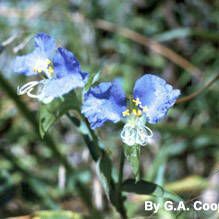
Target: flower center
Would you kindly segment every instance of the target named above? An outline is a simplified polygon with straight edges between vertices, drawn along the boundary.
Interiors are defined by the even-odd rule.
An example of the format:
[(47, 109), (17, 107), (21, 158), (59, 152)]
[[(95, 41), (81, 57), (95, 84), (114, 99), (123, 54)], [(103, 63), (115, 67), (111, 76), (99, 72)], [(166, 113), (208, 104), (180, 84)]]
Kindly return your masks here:
[(147, 112), (147, 108), (146, 106), (142, 106), (142, 104), (140, 100), (138, 99), (140, 98), (133, 99), (135, 98), (130, 98), (130, 100), (129, 107), (122, 113), (124, 117), (126, 117), (132, 115), (139, 117), (141, 117), (143, 112), (145, 112), (143, 113)]
[(145, 125), (146, 119), (146, 115), (143, 114), (147, 112), (147, 110), (148, 110), (146, 106), (143, 106), (139, 98), (135, 99), (131, 97), (129, 100), (128, 108), (122, 113), (124, 117), (128, 117), (125, 125), (120, 135), (124, 143), (130, 146), (137, 144), (143, 146), (145, 146), (153, 136), (153, 133), (150, 128), (149, 128)]
[(44, 74), (49, 78), (51, 78), (53, 76), (54, 72), (54, 70), (52, 62), (48, 59), (37, 59), (36, 61), (33, 69), (34, 71), (35, 72), (39, 74)]
[(124, 143), (130, 146), (137, 145), (135, 144), (139, 145), (144, 146), (149, 142), (153, 135), (153, 133), (151, 130), (151, 129), (144, 125), (144, 122), (140, 120), (142, 120), (142, 118), (138, 118), (134, 120), (128, 120), (128, 121), (123, 128), (123, 129), (120, 135)]

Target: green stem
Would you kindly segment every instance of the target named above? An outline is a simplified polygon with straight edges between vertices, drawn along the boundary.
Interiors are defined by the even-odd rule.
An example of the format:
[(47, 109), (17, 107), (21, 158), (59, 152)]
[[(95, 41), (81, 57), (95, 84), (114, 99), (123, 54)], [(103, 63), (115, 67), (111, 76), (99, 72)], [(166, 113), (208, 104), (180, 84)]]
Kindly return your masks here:
[(141, 146), (139, 145), (137, 145), (137, 153), (139, 161), (139, 165), (138, 169), (139, 169), (137, 177), (136, 176), (137, 181), (141, 179), (141, 161), (140, 163), (141, 157)]
[(123, 173), (125, 158), (124, 153), (122, 148), (120, 154), (120, 158), (119, 173), (118, 186), (118, 190), (121, 191), (121, 188), (123, 180)]
[(122, 189), (123, 177), (123, 173), (125, 158), (124, 154), (123, 149), (121, 149), (120, 156), (119, 173), (118, 184), (117, 188), (117, 192), (118, 198), (117, 197), (118, 202), (119, 203), (117, 203), (120, 209), (121, 215), (122, 218), (125, 219), (127, 218), (126, 211), (124, 205), (124, 197), (122, 195)]
[[(98, 140), (98, 139), (95, 133), (90, 127), (89, 123), (86, 118), (84, 118), (81, 114), (82, 122), (78, 119), (72, 116), (68, 113), (67, 112), (67, 116), (73, 124), (75, 126), (76, 126), (81, 133), (90, 153), (92, 158), (95, 162), (97, 162), (103, 153), (107, 154), (104, 150), (104, 149), (100, 147)], [(115, 202), (112, 198), (111, 202), (115, 207), (120, 214), (121, 218), (123, 219), (127, 219), (126, 212), (124, 205), (124, 200), (122, 196), (121, 189), (123, 174), (124, 157), (123, 156), (121, 162), (120, 166), (119, 177), (120, 181), (117, 185), (117, 189), (118, 187), (119, 189), (117, 193), (116, 201)], [(111, 184), (111, 188), (114, 188), (116, 184), (111, 176), (110, 182)], [(85, 125), (88, 132), (88, 133), (83, 132), (80, 128), (83, 125)], [(124, 156), (124, 155), (125, 154), (121, 155)], [(111, 197), (114, 198), (116, 197)]]
[[(86, 120), (84, 118), (84, 124), (86, 127), (88, 131), (88, 133), (82, 133), (83, 138), (88, 148), (93, 160), (94, 160), (96, 163), (101, 155), (101, 150), (99, 146), (98, 145), (98, 140), (93, 130), (89, 128), (89, 126)], [(77, 127), (79, 131), (81, 131), (80, 129), (81, 125), (82, 125), (80, 120), (75, 117), (71, 116), (68, 112), (66, 115), (74, 125), (75, 126)]]

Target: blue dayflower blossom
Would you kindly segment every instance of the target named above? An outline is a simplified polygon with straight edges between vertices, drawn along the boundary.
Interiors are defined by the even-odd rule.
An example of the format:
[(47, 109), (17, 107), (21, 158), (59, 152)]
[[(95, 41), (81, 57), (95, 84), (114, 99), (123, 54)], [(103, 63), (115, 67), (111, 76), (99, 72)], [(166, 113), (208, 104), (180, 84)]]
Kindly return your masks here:
[(86, 93), (84, 97), (84, 102), (82, 108), (82, 113), (84, 113), (88, 119), (91, 125), (91, 128), (94, 129), (98, 127), (101, 127), (105, 122), (109, 121), (115, 123), (119, 121), (121, 119), (122, 113), (126, 108), (126, 99), (124, 91), (123, 91), (118, 80), (114, 80), (116, 81), (102, 83), (95, 87), (90, 89), (89, 92)]
[[(50, 103), (54, 98), (60, 97), (74, 89), (78, 87), (83, 87), (86, 82), (88, 77), (88, 73), (82, 71), (80, 65), (78, 61), (72, 53), (66, 49), (61, 47), (57, 48), (54, 39), (48, 35), (44, 33), (40, 33), (35, 35), (34, 40), (35, 44), (35, 48), (33, 52), (29, 54), (21, 56), (16, 57), (14, 67), (15, 72), (29, 76), (36, 75), (40, 75), (43, 79), (39, 81), (32, 81), (18, 88), (17, 94), (21, 95), (26, 94), (32, 98), (36, 98), (44, 103)], [(34, 89), (37, 92), (33, 93)]]
[(180, 94), (180, 90), (175, 89), (164, 80), (156, 75), (146, 74), (137, 80), (134, 86), (133, 95), (127, 99), (121, 86), (118, 82), (113, 82), (101, 83), (96, 87), (92, 88), (85, 94), (84, 101), (82, 108), (82, 112), (87, 118), (93, 129), (100, 127), (106, 122), (108, 121), (116, 123), (121, 120), (125, 120), (126, 122), (121, 133), (121, 137), (123, 142), (131, 146), (137, 144), (145, 146), (153, 136), (151, 129), (145, 125), (145, 123), (154, 124), (163, 119), (166, 115), (170, 107), (172, 107)]

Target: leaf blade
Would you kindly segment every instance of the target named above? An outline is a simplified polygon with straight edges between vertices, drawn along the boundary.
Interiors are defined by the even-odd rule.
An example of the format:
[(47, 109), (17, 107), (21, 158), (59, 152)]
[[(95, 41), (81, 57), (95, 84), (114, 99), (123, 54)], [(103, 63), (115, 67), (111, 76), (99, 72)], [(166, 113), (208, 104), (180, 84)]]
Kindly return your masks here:
[(61, 98), (58, 98), (52, 101), (51, 103), (47, 104), (41, 104), (39, 114), (39, 128), (40, 136), (43, 138), (49, 129), (57, 120), (59, 118), (69, 110), (72, 109), (77, 109), (78, 111), (78, 105), (76, 96), (74, 92), (73, 91)]
[(139, 145), (127, 146), (129, 145), (124, 145), (124, 151), (126, 158), (131, 166), (133, 172), (135, 176), (136, 181), (138, 181), (140, 178), (140, 147)]
[(137, 182), (133, 179), (128, 179), (123, 182), (122, 189), (124, 192), (133, 193), (141, 195), (151, 195), (157, 197), (162, 197), (165, 199), (173, 199), (171, 200), (178, 202), (183, 200), (178, 196), (165, 190), (164, 188), (154, 183), (142, 180), (140, 180)]

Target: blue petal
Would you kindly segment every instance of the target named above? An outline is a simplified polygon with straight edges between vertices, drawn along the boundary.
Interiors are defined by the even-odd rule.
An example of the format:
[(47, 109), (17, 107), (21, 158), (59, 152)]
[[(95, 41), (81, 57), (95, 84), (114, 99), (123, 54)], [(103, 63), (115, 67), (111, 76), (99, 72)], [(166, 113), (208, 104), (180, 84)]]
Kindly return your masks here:
[(14, 63), (14, 72), (24, 74), (28, 76), (34, 75), (38, 74), (37, 73), (33, 71), (36, 61), (40, 59), (51, 59), (51, 56), (52, 58), (54, 51), (55, 53), (56, 46), (53, 38), (48, 35), (44, 33), (38, 33), (40, 34), (36, 34), (34, 38), (35, 44), (35, 48), (33, 52), (26, 55), (21, 56), (17, 56)]
[(56, 51), (56, 46), (55, 41), (52, 37), (44, 33), (39, 33), (35, 35), (34, 39), (35, 43), (35, 48), (39, 51), (37, 52), (42, 53), (43, 56), (50, 59), (51, 58), (53, 57), (54, 53), (55, 49)]
[(58, 48), (57, 52), (54, 57), (53, 60), (54, 67), (56, 76), (57, 78), (61, 78), (68, 75), (73, 75), (78, 78), (81, 78), (81, 80), (86, 80), (88, 76), (88, 73), (82, 72), (81, 71), (80, 64), (79, 62), (73, 54), (73, 53), (64, 48)]
[(36, 50), (35, 49), (32, 53), (25, 55), (21, 56), (17, 56), (15, 59), (13, 67), (14, 71), (14, 72), (27, 75), (27, 76), (36, 75), (37, 73), (33, 71), (34, 67), (34, 62), (35, 64), (36, 60), (41, 59), (40, 53)]
[(147, 121), (152, 124), (154, 124), (158, 122), (164, 117), (165, 117), (167, 113), (169, 108), (173, 106), (176, 100), (180, 94), (180, 91), (176, 89), (173, 89), (171, 85), (167, 84), (166, 81), (157, 76), (149, 74), (146, 74), (136, 81), (133, 94), (135, 98), (139, 98), (142, 103), (142, 105), (147, 107), (146, 118), (147, 116)]
[(56, 78), (43, 80), (42, 83), (42, 87), (39, 92), (39, 100), (45, 103), (47, 103), (58, 97), (60, 97), (66, 94), (72, 90), (79, 87), (83, 87), (84, 86), (84, 82), (81, 80), (79, 80), (72, 75), (68, 75), (68, 76), (58, 79)]
[(112, 82), (106, 82), (102, 83), (95, 87), (90, 89), (85, 95), (84, 98), (84, 102), (82, 108), (82, 112), (88, 119), (91, 125), (91, 128), (94, 129), (98, 127), (101, 127), (104, 123), (108, 121), (116, 123), (117, 122), (122, 118), (122, 112), (125, 111), (126, 107), (126, 99), (125, 94), (120, 84), (117, 80), (116, 80), (111, 83)]

